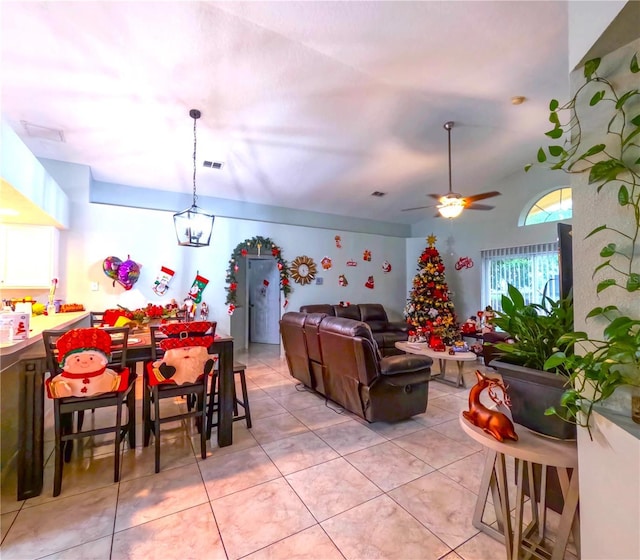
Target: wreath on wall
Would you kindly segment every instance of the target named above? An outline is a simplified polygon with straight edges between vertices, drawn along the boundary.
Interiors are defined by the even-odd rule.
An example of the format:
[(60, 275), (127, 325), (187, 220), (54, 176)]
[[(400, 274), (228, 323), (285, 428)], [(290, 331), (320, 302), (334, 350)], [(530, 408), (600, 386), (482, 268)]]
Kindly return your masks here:
[(229, 285), (224, 289), (227, 291), (226, 302), (228, 305), (228, 312), (231, 316), (235, 310), (237, 301), (237, 292), (238, 284), (236, 274), (239, 269), (239, 262), (241, 258), (245, 258), (249, 255), (261, 255), (263, 251), (270, 251), (271, 255), (275, 258), (280, 275), (280, 289), (285, 297), (284, 308), (288, 303), (288, 296), (291, 292), (291, 288), (289, 278), (289, 267), (287, 262), (282, 258), (281, 249), (269, 238), (265, 238), (260, 236), (256, 236), (238, 244), (232, 253), (230, 258), (226, 276), (226, 283)]

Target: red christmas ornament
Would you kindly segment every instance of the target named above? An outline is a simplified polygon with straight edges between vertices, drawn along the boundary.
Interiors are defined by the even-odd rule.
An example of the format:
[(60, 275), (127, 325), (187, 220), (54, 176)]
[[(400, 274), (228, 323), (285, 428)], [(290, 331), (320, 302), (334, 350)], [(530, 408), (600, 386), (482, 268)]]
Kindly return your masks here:
[(241, 251), (241, 255), (244, 257), (246, 257), (248, 255), (248, 251), (246, 249), (242, 249)]
[(279, 248), (274, 246), (272, 249), (272, 256), (277, 257), (280, 252), (280, 250)]

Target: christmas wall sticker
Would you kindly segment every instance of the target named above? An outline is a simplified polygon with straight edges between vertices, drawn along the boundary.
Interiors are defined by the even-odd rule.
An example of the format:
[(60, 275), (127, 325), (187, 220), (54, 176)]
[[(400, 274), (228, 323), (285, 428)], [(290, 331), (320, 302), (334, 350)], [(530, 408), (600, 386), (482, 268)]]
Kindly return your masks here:
[(473, 260), (469, 257), (460, 257), (456, 263), (454, 264), (456, 270), (459, 271), (464, 268), (471, 268), (475, 265), (474, 264)]
[(366, 288), (370, 289), (374, 289), (374, 278), (373, 276), (369, 276), (367, 280), (364, 285), (365, 285)]
[(346, 265), (352, 267), (356, 267), (358, 263), (353, 259), (351, 259), (346, 262)]
[(341, 236), (337, 235), (335, 237), (335, 243), (337, 248), (342, 248), (341, 241)]
[(338, 280), (339, 286), (344, 287), (345, 287), (349, 284), (348, 283), (346, 276), (344, 274), (340, 274), (342, 275), (339, 275)]
[(386, 260), (382, 263), (382, 269), (385, 274), (390, 272), (392, 269), (392, 267), (390, 263)]
[(321, 260), (321, 264), (323, 268), (323, 269), (328, 270), (332, 268), (332, 260), (330, 257), (326, 256)]
[(363, 255), (363, 261), (370, 262), (372, 258), (371, 251), (369, 250), (364, 250)]

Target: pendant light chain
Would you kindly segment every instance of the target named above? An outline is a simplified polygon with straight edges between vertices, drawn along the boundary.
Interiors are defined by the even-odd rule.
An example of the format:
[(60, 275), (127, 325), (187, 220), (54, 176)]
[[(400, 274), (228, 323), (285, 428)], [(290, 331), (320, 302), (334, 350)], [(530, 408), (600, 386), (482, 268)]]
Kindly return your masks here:
[(194, 128), (193, 126), (194, 133), (194, 140), (193, 163), (193, 206), (196, 206), (197, 195), (196, 194), (196, 159), (197, 147), (196, 130), (197, 116), (193, 115), (194, 121)]

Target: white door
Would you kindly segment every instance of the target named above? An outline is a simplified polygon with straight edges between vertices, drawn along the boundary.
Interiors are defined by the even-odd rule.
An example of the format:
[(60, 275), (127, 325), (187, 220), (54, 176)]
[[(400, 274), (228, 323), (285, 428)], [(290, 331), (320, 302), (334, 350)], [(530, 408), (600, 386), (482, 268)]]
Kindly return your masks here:
[(279, 307), (280, 297), (279, 274), (275, 259), (249, 259), (248, 264), (249, 317), (249, 342), (273, 344), (279, 344)]

